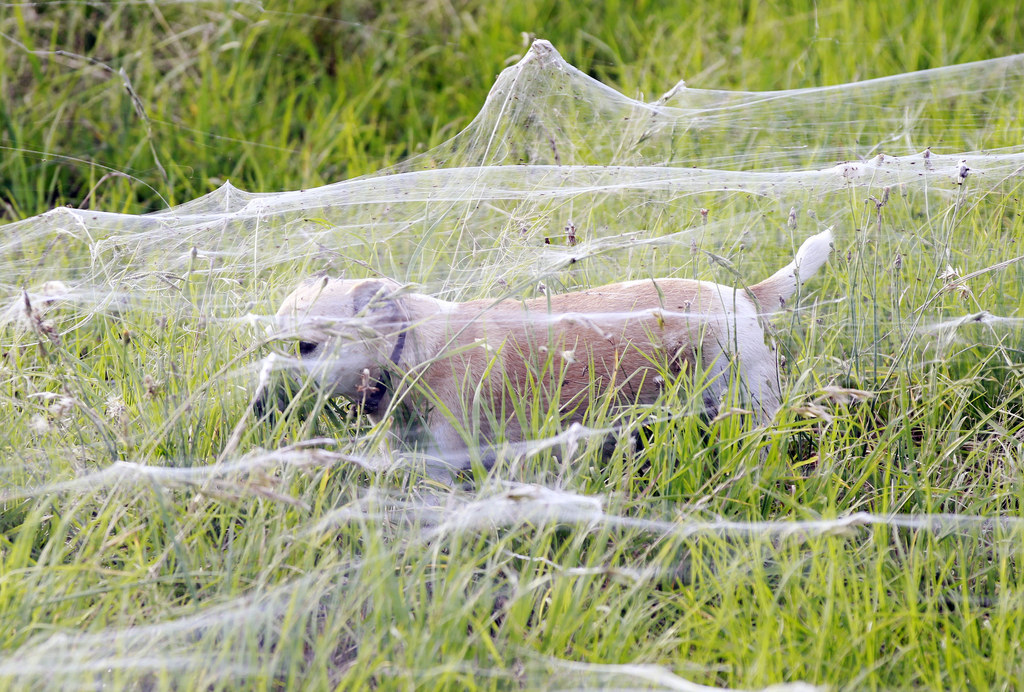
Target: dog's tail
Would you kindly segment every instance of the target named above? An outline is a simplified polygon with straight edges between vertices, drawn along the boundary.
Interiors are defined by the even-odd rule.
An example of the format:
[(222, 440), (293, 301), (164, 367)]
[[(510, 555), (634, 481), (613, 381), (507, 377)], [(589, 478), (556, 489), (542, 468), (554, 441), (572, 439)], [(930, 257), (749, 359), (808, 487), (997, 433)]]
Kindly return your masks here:
[(812, 277), (827, 260), (831, 252), (833, 237), (830, 228), (805, 240), (798, 250), (793, 261), (771, 276), (748, 289), (758, 301), (762, 311), (773, 312), (780, 310), (788, 299), (795, 293), (799, 284)]

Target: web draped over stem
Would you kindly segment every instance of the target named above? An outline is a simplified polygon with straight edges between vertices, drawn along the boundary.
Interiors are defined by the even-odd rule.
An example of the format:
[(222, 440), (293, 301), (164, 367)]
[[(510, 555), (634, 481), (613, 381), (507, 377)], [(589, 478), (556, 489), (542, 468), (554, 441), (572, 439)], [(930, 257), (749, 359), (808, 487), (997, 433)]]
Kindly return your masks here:
[(267, 278), (322, 269), (355, 276), (379, 272), (455, 298), (495, 294), (501, 286), (556, 276), (573, 260), (593, 259), (593, 272), (609, 280), (680, 272), (677, 251), (689, 252), (691, 236), (718, 248), (758, 245), (756, 257), (736, 257), (751, 264), (749, 278), (786, 256), (801, 238), (822, 225), (834, 225), (845, 247), (872, 228), (876, 209), (903, 206), (927, 215), (928, 226), (885, 223), (870, 241), (938, 242), (954, 262), (963, 262), (963, 244), (950, 230), (977, 200), (1011, 194), (1020, 180), (1022, 123), (1015, 116), (1024, 63), (1019, 56), (830, 87), (774, 92), (726, 92), (687, 88), (682, 82), (654, 103), (637, 102), (595, 81), (564, 62), (551, 45), (539, 40), (521, 62), (501, 73), (479, 115), (448, 143), (391, 169), (311, 190), (252, 194), (226, 184), (210, 194), (159, 213), (137, 216), (62, 208), (7, 227), (0, 248), (1, 286), (14, 313), (23, 288), (37, 300), (76, 304), (79, 316), (129, 303), (139, 309), (164, 309), (185, 274), (200, 272), (226, 285), (206, 309), (215, 316), (267, 310)]

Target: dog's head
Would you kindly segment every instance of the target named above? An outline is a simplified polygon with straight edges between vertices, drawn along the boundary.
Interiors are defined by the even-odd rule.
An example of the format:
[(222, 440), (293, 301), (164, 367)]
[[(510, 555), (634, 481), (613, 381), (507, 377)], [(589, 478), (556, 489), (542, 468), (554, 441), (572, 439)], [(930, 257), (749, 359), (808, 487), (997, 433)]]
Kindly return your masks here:
[[(375, 413), (386, 393), (385, 369), (396, 364), (400, 357), (408, 322), (399, 294), (401, 285), (389, 279), (342, 280), (325, 277), (308, 278), (285, 299), (277, 313), (277, 322), (285, 334), (296, 341), (296, 359), (289, 369), (294, 375), (311, 378), (327, 397), (343, 396), (364, 407), (367, 413)], [(265, 388), (256, 402), (257, 413), (262, 413), (272, 400), (281, 408), (288, 404), (283, 392), (267, 392)]]

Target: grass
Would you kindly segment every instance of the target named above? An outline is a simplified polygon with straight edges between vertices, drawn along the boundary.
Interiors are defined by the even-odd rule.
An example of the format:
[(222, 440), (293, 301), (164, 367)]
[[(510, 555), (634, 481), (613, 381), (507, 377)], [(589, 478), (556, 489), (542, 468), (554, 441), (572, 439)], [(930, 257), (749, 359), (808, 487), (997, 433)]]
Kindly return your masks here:
[[(938, 3), (927, 13), (888, 3), (578, 4), (431, 3), (415, 10), (346, 3), (343, 9), (307, 2), (282, 9), (244, 4), (17, 5), (0, 10), (0, 215), (12, 222), (67, 204), (80, 208), (92, 235), (80, 233), (69, 211), (7, 228), (0, 250), (5, 305), (20, 309), (28, 288), (34, 311), (1, 327), (0, 676), (6, 686), (205, 688), (267, 687), (496, 689), (699, 684), (747, 689), (798, 681), (835, 688), (1016, 688), (1024, 685), (1022, 535), (1021, 263), (992, 267), (1021, 253), (1020, 181), (968, 176), (963, 185), (796, 188), (752, 196), (720, 190), (609, 190), (592, 179), (572, 198), (498, 199), (481, 176), (466, 201), (405, 202), (384, 183), (337, 189), (344, 208), (317, 205), (229, 225), (88, 214), (153, 211), (209, 193), (225, 180), (257, 192), (302, 189), (364, 175), (429, 150), (413, 167), (469, 161), (483, 149), (479, 139), (463, 136), (449, 155), (432, 149), (472, 122), (499, 70), (525, 52), (521, 31), (548, 38), (571, 64), (628, 95), (653, 100), (684, 76), (691, 86), (758, 91), (832, 84), (1005, 55), (1019, 43), (1019, 8), (1007, 3)], [(782, 265), (800, 239), (826, 224), (836, 225), (836, 254), (802, 301), (773, 322), (788, 365), (787, 402), (770, 430), (754, 430), (742, 414), (707, 422), (677, 413), (692, 409), (693, 393), (682, 381), (655, 409), (593, 408), (589, 426), (645, 422), (640, 450), (621, 443), (604, 459), (595, 438), (566, 461), (544, 451), (458, 489), (443, 488), (380, 450), (384, 434), (308, 387), (301, 399), (309, 414), (255, 427), (245, 413), (261, 358), (272, 346), (242, 316), (268, 313), (299, 276), (318, 270), (389, 274), (450, 298), (524, 294), (663, 274), (751, 282)], [(640, 155), (758, 170), (827, 166), (870, 149), (891, 130), (891, 104), (916, 96), (906, 139), (885, 141), (885, 154), (1015, 146), (1021, 141), (1019, 89), (954, 96), (922, 84), (867, 93), (855, 104), (814, 94), (789, 108), (752, 110), (762, 130), (708, 119), (698, 137), (675, 131), (653, 135), (612, 107), (588, 120), (585, 96), (547, 125), (560, 157), (636, 164)], [(561, 431), (538, 386), (516, 414), (537, 437)], [(525, 190), (558, 190), (549, 173), (513, 168)], [(506, 141), (541, 161), (556, 155), (514, 128)], [(76, 299), (46, 302), (47, 281), (66, 282)], [(930, 329), (984, 310), (1007, 319)], [(465, 192), (466, 185), (437, 176), (440, 192)], [(561, 105), (557, 87), (536, 102)]]

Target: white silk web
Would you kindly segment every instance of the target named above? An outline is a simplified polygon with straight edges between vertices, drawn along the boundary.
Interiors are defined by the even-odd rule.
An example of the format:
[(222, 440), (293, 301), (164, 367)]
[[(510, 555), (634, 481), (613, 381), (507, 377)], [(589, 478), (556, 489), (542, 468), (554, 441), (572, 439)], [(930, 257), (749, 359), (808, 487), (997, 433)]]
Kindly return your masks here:
[[(129, 505), (182, 488), (198, 490), (193, 507), (252, 498), (312, 512), (300, 539), (314, 542), (340, 527), (370, 524), (385, 537), (374, 556), (351, 556), (349, 574), (317, 573), (188, 615), (80, 634), (33, 637), (0, 664), (0, 676), (19, 681), (115, 681), (147, 684), (160, 672), (204, 671), (206, 685), (288, 672), (273, 655), (289, 633), (339, 632), (339, 662), (362, 644), (351, 619), (331, 620), (341, 584), (357, 584), (368, 563), (418, 564), (414, 549), (437, 550), (447, 537), (507, 529), (498, 552), (507, 557), (528, 525), (569, 525), (678, 547), (700, 535), (720, 540), (714, 569), (739, 577), (794, 552), (805, 557), (831, 540), (869, 564), (861, 547), (885, 532), (911, 531), (1016, 558), (1022, 528), (1012, 515), (972, 516), (963, 497), (951, 495), (942, 513), (882, 515), (864, 511), (833, 519), (735, 522), (705, 514), (718, 493), (759, 470), (738, 465), (689, 496), (662, 503), (583, 489), (587, 468), (520, 469), (517, 478), (479, 479), (474, 490), (427, 491), (394, 471), (402, 459), (335, 413), (328, 421), (258, 437), (245, 409), (273, 342), (276, 303), (302, 278), (320, 270), (347, 277), (387, 276), (447, 300), (534, 296), (623, 280), (676, 276), (752, 285), (788, 262), (803, 238), (830, 227), (837, 238), (831, 264), (773, 324), (787, 359), (787, 406), (816, 425), (796, 432), (828, 438), (834, 418), (905, 376), (907, 400), (925, 407), (956, 408), (929, 396), (926, 382), (937, 365), (986, 363), (998, 368), (999, 392), (961, 392), (964, 401), (989, 394), (1006, 405), (1004, 427), (1020, 415), (1021, 308), (1024, 279), (1020, 193), (1024, 174), (1024, 55), (837, 86), (774, 92), (726, 92), (676, 85), (654, 103), (636, 101), (588, 77), (565, 62), (550, 44), (538, 40), (523, 60), (502, 72), (476, 119), (450, 141), (387, 171), (310, 190), (256, 194), (225, 185), (208, 195), (162, 212), (140, 216), (64, 208), (6, 226), (0, 236), (0, 380), (6, 425), (0, 499), (9, 508), (53, 498), (112, 496)], [(584, 666), (524, 655), (526, 680), (591, 685), (625, 682), (687, 690), (688, 681), (655, 667)], [(987, 455), (991, 477), (1012, 479), (1021, 442), (1018, 425), (962, 453)], [(338, 467), (363, 468), (330, 507), (314, 507), (295, 490), (305, 473), (323, 481)], [(644, 584), (671, 572), (669, 562), (645, 551), (615, 578)], [(865, 433), (820, 467), (881, 454)], [(545, 429), (530, 449), (575, 433), (557, 428)], [(220, 659), (235, 646), (247, 652), (227, 665)], [(354, 610), (376, 607), (371, 595)]]
[[(650, 266), (656, 247), (689, 249), (688, 239), (670, 233), (700, 233), (703, 241), (727, 247), (745, 237), (762, 245), (757, 253), (786, 258), (799, 238), (820, 225), (833, 225), (848, 244), (875, 216), (868, 199), (893, 208), (898, 202), (929, 214), (929, 226), (957, 221), (956, 213), (977, 199), (1015, 190), (1021, 165), (1022, 123), (1015, 116), (1024, 60), (1014, 57), (832, 87), (761, 93), (721, 92), (687, 88), (681, 83), (653, 104), (631, 100), (569, 67), (547, 42), (537, 42), (525, 58), (501, 74), (478, 117), (450, 142), (387, 171), (310, 190), (280, 193), (248, 193), (227, 184), (207, 196), (159, 213), (136, 216), (62, 208), (7, 227), (0, 252), (9, 315), (17, 313), (23, 288), (37, 301), (72, 303), (80, 317), (130, 301), (137, 308), (163, 307), (182, 275), (201, 271), (225, 283), (223, 294), (209, 306), (210, 314), (238, 314), (263, 303), (267, 275), (325, 268), (351, 274), (379, 272), (455, 296), (487, 294), (494, 282), (541, 278), (564, 269), (570, 259), (606, 258), (617, 270), (611, 278), (672, 273), (680, 268), (668, 258)], [(910, 238), (926, 236), (925, 229), (909, 226), (898, 229)], [(573, 228), (578, 244), (570, 249), (566, 227)], [(959, 262), (957, 242), (948, 242), (952, 260)]]

